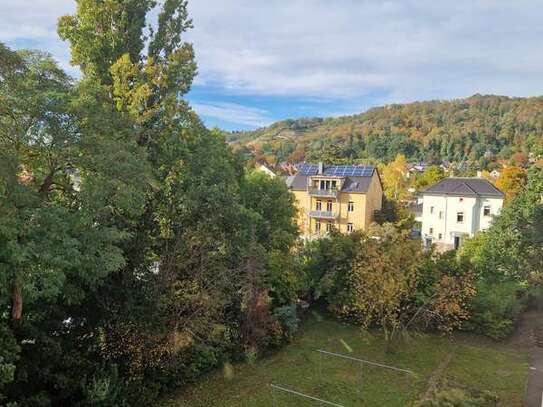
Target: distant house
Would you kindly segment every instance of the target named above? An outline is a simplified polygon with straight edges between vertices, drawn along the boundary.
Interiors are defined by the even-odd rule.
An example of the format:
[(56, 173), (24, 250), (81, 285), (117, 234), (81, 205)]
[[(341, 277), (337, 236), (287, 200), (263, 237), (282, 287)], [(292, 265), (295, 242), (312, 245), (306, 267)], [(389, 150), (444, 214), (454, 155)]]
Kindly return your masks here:
[(335, 229), (343, 233), (349, 233), (356, 230), (367, 230), (374, 218), (375, 211), (380, 210), (382, 206), (383, 191), (381, 181), (377, 169), (371, 166), (354, 166), (350, 165), (326, 166), (322, 163), (316, 164), (304, 164), (297, 165), (298, 173), (286, 178), (287, 187), (294, 193), (298, 210), (298, 224), (304, 237), (317, 237)]
[(267, 163), (261, 162), (263, 163), (258, 163), (256, 167), (257, 170), (265, 173), (271, 177), (273, 178), (277, 176), (276, 175), (275, 172), (271, 169)]
[(489, 174), (492, 178), (496, 179), (499, 178), (500, 174), (500, 173), (501, 172), (496, 169), (492, 170)]
[(416, 173), (423, 173), (428, 166), (429, 165), (423, 162), (418, 162), (420, 163), (411, 163), (407, 165), (407, 171), (404, 175), (408, 178), (412, 175)]
[(423, 242), (426, 247), (435, 244), (440, 251), (459, 248), (465, 238), (488, 228), (492, 220), (492, 216), (499, 213), (503, 204), (504, 194), (485, 178), (475, 178), (449, 177), (428, 188), (423, 192), (422, 233)]

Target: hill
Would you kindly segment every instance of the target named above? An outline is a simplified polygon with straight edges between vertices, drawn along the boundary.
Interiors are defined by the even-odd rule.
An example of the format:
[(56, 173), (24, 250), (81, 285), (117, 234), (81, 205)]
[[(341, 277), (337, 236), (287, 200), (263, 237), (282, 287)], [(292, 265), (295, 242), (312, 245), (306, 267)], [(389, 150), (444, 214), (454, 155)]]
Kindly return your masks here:
[(431, 101), (389, 105), (372, 109), (360, 114), (335, 118), (313, 118), (281, 121), (257, 130), (229, 133), (226, 138), (237, 149), (248, 155), (271, 162), (310, 160), (359, 161), (390, 161), (399, 153), (405, 154), (410, 161), (443, 162), (467, 162), (486, 169), (497, 159), (509, 159), (516, 153), (541, 157), (543, 153), (543, 97), (518, 98), (490, 95), (475, 95), (468, 98), (445, 101)]

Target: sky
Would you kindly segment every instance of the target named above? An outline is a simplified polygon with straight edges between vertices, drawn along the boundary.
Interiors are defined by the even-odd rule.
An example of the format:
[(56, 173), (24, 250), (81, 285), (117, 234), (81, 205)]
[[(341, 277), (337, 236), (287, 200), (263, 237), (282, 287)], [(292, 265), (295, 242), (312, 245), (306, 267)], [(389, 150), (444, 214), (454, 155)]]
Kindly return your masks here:
[[(362, 112), (374, 106), (423, 100), (467, 97), (476, 93), (515, 96), (537, 96), (543, 94), (543, 25), (541, 21), (542, 0), (454, 0), (449, 1), (415, 0), (189, 0), (189, 10), (195, 27), (184, 38), (194, 44), (199, 73), (187, 98), (208, 126), (232, 130), (255, 129), (286, 118), (339, 116)], [(55, 32), (58, 16), (75, 12), (75, 0), (0, 0), (0, 40), (13, 48), (35, 48), (50, 52), (69, 73), (78, 76), (78, 69), (69, 64), (69, 45), (61, 41)]]

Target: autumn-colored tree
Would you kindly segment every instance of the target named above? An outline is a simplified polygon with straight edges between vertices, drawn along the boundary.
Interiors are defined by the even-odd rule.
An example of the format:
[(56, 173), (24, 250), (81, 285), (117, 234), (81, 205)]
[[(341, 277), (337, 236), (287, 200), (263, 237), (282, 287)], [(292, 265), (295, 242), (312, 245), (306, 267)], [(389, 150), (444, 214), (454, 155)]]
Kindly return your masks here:
[(449, 333), (458, 328), (470, 317), (470, 309), (471, 301), (476, 293), (475, 284), (475, 276), (468, 262), (457, 259), (454, 252), (450, 251), (442, 254), (433, 252), (426, 252), (421, 263), (422, 271), (417, 292), (416, 303), (418, 308), (413, 323), (422, 324), (427, 327), (435, 328), (444, 333)]
[(392, 224), (386, 224), (382, 226), (376, 226), (371, 232), (371, 236), (366, 236), (362, 241), (362, 248), (355, 259), (352, 268), (347, 277), (345, 298), (344, 303), (335, 307), (334, 311), (344, 317), (353, 319), (365, 327), (376, 325), (383, 328), (387, 342), (391, 342), (409, 320), (411, 313), (409, 309), (411, 300), (415, 294), (419, 278), (419, 259), (421, 255), (421, 246), (418, 241), (409, 240), (407, 232), (399, 232)]
[(528, 164), (529, 160), (529, 156), (527, 153), (523, 152), (516, 152), (518, 153), (514, 153), (511, 157), (511, 162), (515, 165), (520, 167), (524, 167)]
[(516, 196), (517, 196), (522, 189), (526, 183), (527, 177), (526, 171), (524, 169), (517, 167), (505, 167), (501, 172), (496, 182), (496, 186), (505, 194), (505, 200), (508, 201), (512, 200)]
[(398, 154), (395, 159), (395, 160), (381, 167), (381, 172), (384, 192), (387, 198), (397, 201), (406, 196), (407, 192), (407, 180), (406, 176), (407, 172), (407, 164), (406, 157), (402, 154)]

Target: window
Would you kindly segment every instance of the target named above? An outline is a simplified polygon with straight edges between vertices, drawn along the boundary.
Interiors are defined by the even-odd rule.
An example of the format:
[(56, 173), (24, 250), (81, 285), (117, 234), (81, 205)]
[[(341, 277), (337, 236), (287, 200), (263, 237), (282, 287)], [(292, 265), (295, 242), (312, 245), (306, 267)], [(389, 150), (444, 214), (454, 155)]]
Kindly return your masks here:
[(433, 228), (430, 227), (429, 230), (429, 234), (432, 235), (433, 235)]
[(348, 202), (348, 212), (353, 212), (354, 210), (354, 202)]
[(326, 225), (326, 231), (329, 232), (332, 230), (332, 223), (330, 222), (329, 221)]
[(353, 225), (352, 223), (348, 223), (347, 226), (347, 232), (351, 233), (354, 230)]
[(332, 189), (334, 190), (337, 189), (337, 181), (333, 180), (331, 184), (332, 185)]
[(322, 209), (322, 205), (321, 201), (317, 201), (316, 204), (316, 209), (317, 211), (321, 211)]
[(430, 213), (433, 214), (434, 212), (434, 208), (432, 205), (430, 208)]
[(483, 211), (484, 216), (488, 217), (489, 216), (491, 215), (491, 210), (490, 206), (484, 206)]
[(464, 213), (462, 212), (457, 212), (457, 223), (463, 223), (464, 219)]
[(327, 211), (330, 212), (333, 210), (333, 205), (332, 201), (327, 201)]
[(443, 211), (439, 211), (439, 219), (443, 219)]
[(321, 228), (321, 224), (320, 221), (316, 221), (315, 227), (315, 231), (318, 232), (320, 232)]
[(441, 240), (442, 240), (442, 233), (439, 233), (438, 235), (438, 239)]

